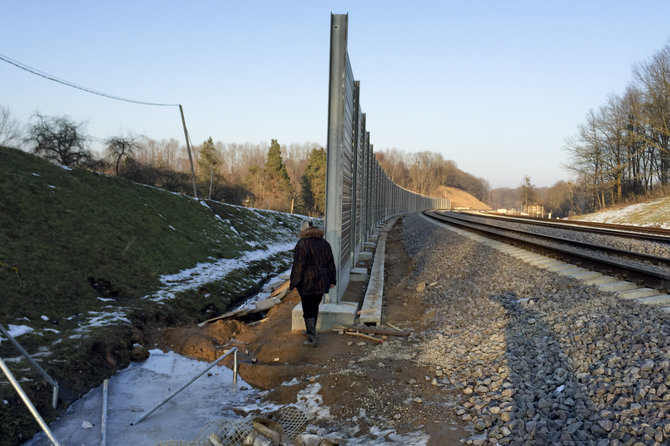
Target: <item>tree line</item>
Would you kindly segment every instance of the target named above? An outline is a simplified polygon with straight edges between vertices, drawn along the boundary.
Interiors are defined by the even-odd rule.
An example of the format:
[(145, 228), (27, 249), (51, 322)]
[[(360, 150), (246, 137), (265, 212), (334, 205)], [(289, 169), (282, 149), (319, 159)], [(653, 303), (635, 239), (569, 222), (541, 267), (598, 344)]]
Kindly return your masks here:
[(596, 110), (589, 111), (584, 122), (579, 125), (577, 134), (567, 141), (567, 150), (571, 157), (567, 167), (576, 174), (578, 184), (587, 194), (585, 204), (588, 210), (595, 210), (632, 200), (638, 197), (668, 192), (670, 180), (670, 43), (647, 60), (636, 65), (633, 70), (633, 78), (622, 95), (613, 94), (608, 97), (605, 103)]
[[(321, 217), (325, 212), (325, 182), (326, 160), (325, 149), (314, 143), (281, 145), (274, 139), (268, 144), (244, 144), (216, 142), (211, 138), (193, 147), (192, 154), (196, 188), (198, 197), (236, 204)], [(113, 136), (100, 141), (101, 153), (91, 151), (93, 140), (86, 132), (84, 123), (78, 123), (65, 116), (47, 116), (37, 113), (30, 124), (23, 130), (5, 107), (0, 107), (0, 145), (19, 147), (61, 165), (82, 167), (119, 176), (136, 182), (163, 188), (178, 193), (193, 195), (193, 182), (190, 163), (185, 146), (175, 139), (157, 140), (141, 136)]]
[(377, 160), (392, 181), (404, 188), (424, 195), (439, 196), (438, 190), (439, 186), (447, 186), (464, 190), (482, 201), (487, 200), (490, 189), (489, 181), (474, 176), (459, 169), (454, 161), (445, 159), (439, 154), (426, 151), (415, 153), (408, 153), (400, 152), (396, 148), (375, 153)]
[[(281, 145), (277, 140), (259, 144), (246, 144), (215, 142), (211, 137), (192, 148), (193, 166), (196, 190), (199, 197), (241, 205), (322, 217), (325, 211), (326, 150), (315, 143)], [(52, 161), (67, 166), (80, 166), (184, 194), (193, 195), (193, 181), (186, 147), (176, 139), (158, 140), (136, 135), (111, 137), (98, 141), (101, 152), (93, 152), (90, 147), (96, 141), (86, 133), (85, 124), (76, 122), (65, 116), (47, 116), (37, 113), (23, 131), (6, 108), (0, 107), (0, 141), (6, 145), (14, 144)], [(395, 149), (375, 153), (376, 158), (391, 180), (409, 190), (426, 195), (439, 196), (438, 186), (448, 186), (463, 189), (481, 200), (486, 199), (490, 189), (487, 181), (460, 170), (454, 161), (444, 160), (441, 155), (430, 152), (406, 154)]]

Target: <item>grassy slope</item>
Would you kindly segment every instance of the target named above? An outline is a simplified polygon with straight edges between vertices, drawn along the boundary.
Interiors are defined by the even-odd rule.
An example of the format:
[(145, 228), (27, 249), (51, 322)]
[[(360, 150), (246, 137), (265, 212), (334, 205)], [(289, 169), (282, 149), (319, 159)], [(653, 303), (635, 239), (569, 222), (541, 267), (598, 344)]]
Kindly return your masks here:
[[(80, 169), (68, 170), (17, 150), (0, 148), (0, 290), (1, 295), (0, 324), (30, 325), (36, 331), (18, 338), (30, 353), (47, 348), (41, 365), (61, 383), (64, 402), (69, 402), (130, 361), (133, 344), (149, 342), (145, 334), (155, 327), (199, 320), (224, 311), (232, 304), (256, 292), (269, 277), (290, 267), (290, 252), (283, 252), (266, 259), (257, 260), (231, 273), (224, 279), (179, 294), (173, 299), (159, 303), (141, 298), (158, 289), (161, 275), (172, 274), (200, 263), (224, 258), (237, 259), (246, 251), (264, 249), (267, 243), (295, 241), (301, 218), (269, 211), (255, 211), (214, 202), (204, 206), (197, 200)], [(36, 428), (11, 388), (0, 384), (0, 399), (10, 401), (0, 409), (0, 445), (16, 443), (17, 433)], [(21, 361), (9, 367), (33, 380), (25, 387), (48, 417), (54, 416), (47, 405), (49, 392)], [(80, 337), (90, 311), (112, 312), (122, 311), (132, 323), (89, 329)], [(0, 343), (0, 354), (4, 358), (18, 355), (8, 342)], [(110, 285), (105, 290), (97, 291), (90, 285), (88, 277)], [(98, 297), (114, 297), (111, 301), (101, 301)]]
[(592, 221), (630, 225), (651, 226), (670, 229), (670, 196), (644, 203), (640, 203), (613, 210), (605, 210), (590, 214), (572, 217), (571, 219), (577, 220)]

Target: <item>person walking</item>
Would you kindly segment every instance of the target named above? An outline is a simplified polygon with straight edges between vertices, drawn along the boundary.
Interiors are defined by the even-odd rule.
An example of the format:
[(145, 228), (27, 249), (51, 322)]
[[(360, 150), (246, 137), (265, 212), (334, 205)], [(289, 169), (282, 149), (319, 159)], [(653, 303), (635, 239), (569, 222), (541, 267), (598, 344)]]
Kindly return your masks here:
[(301, 299), (304, 320), (308, 339), (305, 344), (313, 347), (317, 345), (316, 334), (316, 329), (319, 307), (324, 294), (336, 285), (336, 271), (331, 246), (324, 238), (324, 231), (314, 226), (312, 220), (305, 220), (301, 226), (300, 238), (294, 249), (294, 259), (290, 279), (290, 290), (297, 289)]

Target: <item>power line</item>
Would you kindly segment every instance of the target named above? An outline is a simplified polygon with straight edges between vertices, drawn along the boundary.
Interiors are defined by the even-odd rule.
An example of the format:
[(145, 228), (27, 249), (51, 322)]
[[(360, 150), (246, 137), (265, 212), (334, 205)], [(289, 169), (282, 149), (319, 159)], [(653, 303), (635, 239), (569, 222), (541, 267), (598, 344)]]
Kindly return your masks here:
[(143, 105), (156, 106), (178, 106), (179, 104), (158, 103), (134, 100), (108, 94), (90, 89), (65, 80), (60, 79), (54, 76), (36, 69), (28, 66), (20, 62), (0, 54), (0, 60), (4, 61), (19, 68), (28, 72), (52, 81), (74, 88), (97, 95), (121, 101)]

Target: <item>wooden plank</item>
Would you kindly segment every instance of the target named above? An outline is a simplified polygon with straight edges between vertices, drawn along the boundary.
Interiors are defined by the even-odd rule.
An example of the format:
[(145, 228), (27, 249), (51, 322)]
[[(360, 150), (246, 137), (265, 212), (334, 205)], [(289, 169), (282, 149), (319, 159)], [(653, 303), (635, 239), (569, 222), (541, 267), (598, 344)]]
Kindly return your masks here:
[(254, 308), (250, 309), (237, 310), (230, 312), (224, 314), (204, 321), (198, 324), (199, 327), (202, 327), (208, 323), (218, 320), (244, 316), (253, 313), (263, 311), (265, 311)]
[(279, 295), (283, 292), (287, 292), (290, 284), (290, 281), (285, 281), (284, 283), (277, 288), (271, 293), (271, 297), (275, 297)]
[(366, 338), (364, 339), (372, 340), (379, 343), (385, 342), (381, 339), (365, 334), (357, 332), (346, 332), (343, 334), (361, 337)]
[(382, 335), (401, 336), (408, 336), (409, 333), (407, 332), (397, 330), (387, 329), (379, 327), (375, 327), (361, 326), (360, 325), (347, 327), (343, 326), (335, 326), (335, 329), (342, 330), (352, 330), (357, 331), (363, 333), (378, 334)]

